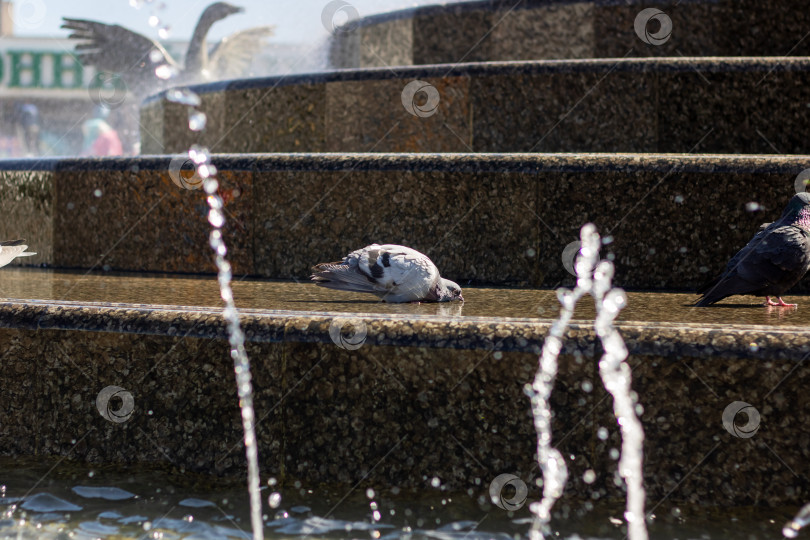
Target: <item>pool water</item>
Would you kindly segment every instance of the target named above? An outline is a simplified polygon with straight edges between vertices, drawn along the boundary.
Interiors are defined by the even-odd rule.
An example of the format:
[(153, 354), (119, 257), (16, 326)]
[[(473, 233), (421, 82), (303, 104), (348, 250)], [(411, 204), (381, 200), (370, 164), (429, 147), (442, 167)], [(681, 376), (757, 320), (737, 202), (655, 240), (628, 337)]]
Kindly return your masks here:
[[(178, 539), (251, 538), (247, 490), (243, 484), (226, 483), (214, 478), (155, 470), (95, 468), (70, 462), (2, 458), (0, 468), (0, 539), (47, 538), (59, 539), (132, 538)], [(265, 534), (268, 538), (372, 538), (505, 539), (526, 537), (532, 520), (527, 505), (512, 514), (467, 493), (453, 494), (438, 490), (417, 493), (360, 484), (353, 490), (271, 485), (276, 480), (262, 478)], [(797, 509), (742, 508), (738, 510), (660, 506), (650, 522), (650, 538), (663, 540), (712, 539), (756, 540), (781, 538), (781, 528)], [(552, 537), (571, 540), (624, 539), (626, 532), (620, 521), (624, 503), (579, 502), (562, 499), (555, 508)]]

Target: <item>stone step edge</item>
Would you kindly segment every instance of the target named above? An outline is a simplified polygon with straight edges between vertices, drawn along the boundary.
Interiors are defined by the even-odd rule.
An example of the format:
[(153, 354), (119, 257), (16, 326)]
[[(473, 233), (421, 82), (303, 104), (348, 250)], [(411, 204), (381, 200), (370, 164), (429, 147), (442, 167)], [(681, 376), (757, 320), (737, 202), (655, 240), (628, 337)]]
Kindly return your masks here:
[[(758, 172), (795, 174), (810, 165), (810, 155), (794, 154), (698, 154), (676, 153), (571, 153), (268, 153), (212, 154), (212, 162), (221, 170), (259, 172), (282, 171), (342, 171), (363, 170), (372, 171), (405, 170), (413, 172), (471, 172), (522, 173), (612, 171), (634, 172), (652, 170), (664, 172), (741, 173)], [(0, 159), (0, 172), (42, 172), (109, 171), (168, 170), (176, 154), (129, 157), (87, 158), (54, 158)]]
[[(412, 316), (397, 314), (344, 313), (246, 309), (239, 311), (242, 328), (249, 342), (294, 342), (331, 343), (330, 326), (337, 319), (342, 326), (347, 320), (361, 321), (367, 334), (361, 346), (387, 346), (441, 348), (532, 353), (539, 354), (553, 320), (484, 317)], [(221, 308), (154, 305), (0, 299), (0, 328), (31, 330), (64, 330), (152, 335), (187, 338), (228, 339)], [(810, 329), (803, 327), (778, 327), (751, 325), (726, 325), (628, 322), (616, 323), (631, 355), (708, 358), (712, 357), (803, 361), (810, 357)], [(591, 322), (574, 320), (567, 332), (564, 353), (579, 351), (587, 357), (594, 356), (597, 339)]]
[[(188, 86), (194, 93), (205, 94), (239, 90), (264, 89), (303, 84), (320, 84), (355, 81), (371, 81), (396, 79), (435, 78), (439, 79), (470, 76), (508, 75), (575, 72), (585, 73), (618, 72), (652, 73), (705, 72), (727, 72), (760, 71), (770, 73), (774, 71), (807, 71), (810, 67), (810, 57), (764, 56), (679, 56), (672, 57), (557, 59), (468, 62), (448, 64), (431, 64), (327, 70), (320, 72), (227, 80)], [(141, 102), (141, 107), (165, 100), (167, 90), (149, 96)]]

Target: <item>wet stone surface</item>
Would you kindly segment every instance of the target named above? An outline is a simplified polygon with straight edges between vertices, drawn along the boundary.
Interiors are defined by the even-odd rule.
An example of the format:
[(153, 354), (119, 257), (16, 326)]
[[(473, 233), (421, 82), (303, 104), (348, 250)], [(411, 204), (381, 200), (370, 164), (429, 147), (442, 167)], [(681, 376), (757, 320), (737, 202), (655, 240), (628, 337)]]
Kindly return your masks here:
[[(506, 470), (532, 485), (530, 497), (539, 497), (533, 458), (535, 437), (524, 386), (533, 379), (539, 349), (558, 308), (554, 291), (466, 288), (464, 304), (383, 304), (370, 297), (321, 289), (309, 284), (242, 280), (233, 284), (252, 363), (259, 444), (263, 470), (287, 483), (353, 485), (364, 482), (420, 489), (435, 476), (450, 489), (475, 489)], [(3, 351), (0, 391), (7, 415), (1, 426), (5, 455), (51, 455), (96, 464), (157, 463), (178, 469), (234, 477), (244, 473), (239, 414), (215, 278), (70, 273), (7, 268), (0, 270), (0, 347)], [(799, 504), (810, 494), (802, 465), (810, 456), (810, 441), (803, 423), (809, 412), (801, 393), (810, 374), (810, 335), (805, 297), (796, 297), (799, 309), (766, 309), (747, 297), (713, 308), (691, 308), (692, 294), (632, 293), (617, 325), (627, 342), (646, 435), (646, 481), (649, 504), (713, 500), (724, 505)], [(567, 499), (622, 500), (622, 490), (614, 483), (615, 460), (610, 453), (620, 445), (611, 401), (599, 383), (596, 359), (599, 350), (591, 328), (593, 312), (586, 297), (574, 316), (552, 399), (554, 439), (571, 467)], [(723, 413), (734, 401), (744, 401), (761, 414), (752, 438), (723, 425)], [(132, 394), (134, 409), (115, 422), (99, 413), (97, 398), (110, 385)], [(356, 347), (331, 335), (333, 325), (366, 332)]]

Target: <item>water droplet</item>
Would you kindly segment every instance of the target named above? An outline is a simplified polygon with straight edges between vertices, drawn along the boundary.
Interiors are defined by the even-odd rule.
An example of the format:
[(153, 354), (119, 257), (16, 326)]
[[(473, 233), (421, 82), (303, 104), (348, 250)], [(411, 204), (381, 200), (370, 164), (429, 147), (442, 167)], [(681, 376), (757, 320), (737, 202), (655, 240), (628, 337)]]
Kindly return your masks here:
[(196, 164), (207, 163), (210, 159), (210, 152), (208, 148), (198, 145), (193, 145), (189, 151), (189, 156), (192, 161)]
[(594, 482), (596, 478), (596, 472), (591, 469), (587, 469), (583, 475), (583, 480), (586, 484), (590, 484)]
[(280, 505), (281, 501), (281, 494), (277, 492), (274, 492), (269, 496), (268, 501), (268, 505), (272, 508), (276, 508)]
[(201, 131), (205, 128), (207, 120), (207, 116), (202, 111), (189, 110), (188, 118), (188, 122), (189, 128), (193, 131)]
[(169, 101), (181, 104), (195, 107), (200, 105), (201, 101), (199, 96), (194, 92), (186, 88), (174, 88), (166, 91), (166, 99)]
[(608, 430), (604, 427), (600, 427), (597, 431), (597, 435), (600, 440), (606, 440), (608, 437)]
[(366, 490), (366, 494), (367, 498), (372, 499), (373, 499), (375, 495), (375, 491), (371, 488), (369, 488)]
[(165, 25), (158, 30), (158, 35), (161, 39), (165, 39), (164, 40), (169, 38), (171, 34), (171, 26), (169, 25)]
[(158, 26), (160, 24), (160, 20), (156, 15), (152, 15), (148, 18), (148, 22), (149, 26), (154, 27)]
[(493, 358), (496, 360), (500, 360), (503, 358), (503, 354), (501, 351), (497, 351), (493, 353)]
[(162, 64), (155, 69), (155, 73), (158, 78), (165, 80), (169, 79), (178, 73), (178, 69), (168, 64)]
[(536, 255), (536, 251), (534, 249), (530, 248), (526, 250), (526, 256), (530, 258), (532, 258)]
[(100, 189), (96, 189), (94, 192), (94, 196), (98, 198), (99, 198), (102, 196), (102, 192)]
[(675, 204), (676, 203), (680, 204), (684, 202), (684, 198), (682, 195), (678, 195), (674, 197)]
[(762, 209), (761, 205), (759, 203), (755, 202), (747, 202), (745, 206), (746, 210), (750, 212), (758, 211), (758, 210)]
[(212, 194), (216, 192), (219, 186), (218, 181), (214, 178), (207, 178), (204, 182), (204, 189), (207, 194)]
[(217, 170), (215, 166), (211, 164), (202, 164), (198, 166), (197, 171), (198, 176), (205, 179), (206, 178), (212, 177), (216, 174)]
[(224, 215), (220, 211), (215, 209), (210, 209), (208, 216), (208, 220), (211, 225), (217, 228), (221, 228), (224, 225), (225, 221)]
[(441, 481), (440, 483), (440, 479), (437, 477), (433, 477), (430, 482), (432, 487), (436, 488), (440, 487)]
[(587, 393), (590, 393), (593, 389), (593, 385), (589, 380), (588, 382), (587, 380), (582, 382), (581, 386), (583, 391)]

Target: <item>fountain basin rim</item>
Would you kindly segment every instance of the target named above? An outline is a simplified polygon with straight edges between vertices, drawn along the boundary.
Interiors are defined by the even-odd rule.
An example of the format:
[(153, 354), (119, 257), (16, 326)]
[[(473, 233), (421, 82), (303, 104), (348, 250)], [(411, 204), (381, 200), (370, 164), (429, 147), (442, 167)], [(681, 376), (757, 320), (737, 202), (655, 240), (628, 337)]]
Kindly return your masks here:
[[(452, 64), (425, 64), (409, 66), (339, 69), (329, 71), (276, 76), (225, 80), (181, 87), (187, 88), (199, 95), (239, 90), (262, 89), (269, 91), (276, 87), (293, 85), (376, 80), (399, 80), (406, 81), (423, 78), (442, 78), (471, 76), (526, 75), (565, 73), (601, 73), (607, 71), (614, 73), (672, 73), (699, 72), (703, 73), (809, 71), (810, 67), (810, 57), (758, 56), (710, 56), (694, 57), (679, 57), (605, 58), (469, 62)], [(144, 98), (142, 106), (164, 100), (170, 88)]]
[[(419, 347), (521, 352), (538, 354), (554, 319), (536, 319), (472, 317), (457, 318), (452, 316), (360, 313), (240, 309), (240, 318), (248, 342), (330, 342), (329, 326), (336, 318), (363, 321), (367, 329), (366, 346)], [(35, 330), (52, 329), (110, 333), (157, 335), (228, 340), (221, 308), (79, 302), (0, 299), (0, 328)], [(755, 359), (786, 359), (802, 361), (810, 355), (810, 330), (804, 327), (775, 327), (760, 325), (727, 325), (622, 321), (615, 325), (625, 341), (630, 355), (677, 357), (715, 357)], [(593, 356), (598, 339), (593, 329), (593, 321), (573, 320), (567, 332), (564, 352), (571, 353), (578, 350), (587, 356)]]
[[(810, 155), (790, 154), (698, 154), (672, 153), (387, 153), (268, 153), (212, 154), (212, 161), (219, 170), (258, 172), (303, 170), (314, 171), (344, 171), (363, 170), (374, 171), (397, 170), (416, 172), (517, 172), (524, 173), (606, 171), (634, 172), (654, 170), (664, 172), (715, 172), (796, 174), (810, 165)], [(18, 159), (0, 159), (0, 171), (28, 172), (39, 171), (51, 172), (96, 170), (113, 171), (167, 170), (175, 154), (130, 157)]]

